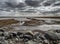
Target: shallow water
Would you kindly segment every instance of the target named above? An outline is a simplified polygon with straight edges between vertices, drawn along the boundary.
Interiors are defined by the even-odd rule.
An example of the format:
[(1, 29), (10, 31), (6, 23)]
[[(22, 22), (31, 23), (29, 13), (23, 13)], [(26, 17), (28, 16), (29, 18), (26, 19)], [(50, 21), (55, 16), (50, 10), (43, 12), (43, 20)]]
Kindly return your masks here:
[[(34, 30), (34, 29), (46, 31), (49, 30), (60, 29), (60, 24), (55, 24), (49, 25), (45, 24), (36, 26), (21, 26), (20, 22), (18, 25), (19, 26), (11, 26), (13, 27), (17, 30)], [(51, 18), (53, 19), (47, 18), (35, 18), (41, 20), (46, 20), (44, 21), (52, 23), (54, 21), (60, 21), (60, 19), (55, 19)], [(23, 18), (0, 18), (0, 20), (3, 19), (14, 19), (20, 21), (29, 21), (29, 19)]]

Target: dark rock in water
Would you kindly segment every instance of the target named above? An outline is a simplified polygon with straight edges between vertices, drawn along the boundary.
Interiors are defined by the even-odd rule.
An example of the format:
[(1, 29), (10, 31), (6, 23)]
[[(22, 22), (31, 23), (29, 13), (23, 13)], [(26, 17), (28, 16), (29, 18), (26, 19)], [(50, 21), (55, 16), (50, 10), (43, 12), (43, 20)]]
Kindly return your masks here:
[(5, 35), (5, 40), (11, 39), (13, 38), (9, 35), (7, 35), (6, 37)]
[(40, 42), (45, 40), (45, 39), (40, 33), (36, 33), (38, 34), (35, 34), (33, 38), (34, 38), (33, 41), (36, 42)]
[(10, 34), (14, 37), (17, 37), (17, 34), (16, 33), (12, 33)]
[(56, 34), (51, 32), (48, 32), (44, 35), (46, 39), (51, 40), (55, 40), (53, 41), (58, 40), (58, 38)]
[(13, 38), (10, 34), (6, 39), (12, 39)]
[(19, 36), (23, 34), (22, 32), (17, 32), (18, 37)]
[(60, 40), (60, 34), (56, 35), (58, 36), (58, 40)]
[(1, 42), (0, 44), (2, 44)]
[(33, 36), (31, 33), (28, 32), (24, 34), (22, 38), (23, 38), (24, 42), (26, 42), (30, 40), (32, 40)]
[(54, 32), (60, 33), (60, 30), (54, 30)]
[(9, 33), (9, 36), (6, 37), (6, 39), (10, 39), (18, 37), (17, 36), (17, 34), (15, 33)]
[(25, 35), (29, 35), (32, 39), (33, 35), (33, 34), (29, 32), (25, 33)]
[(0, 36), (5, 36), (3, 35), (5, 34), (0, 32)]
[(2, 29), (0, 29), (0, 32), (4, 32), (4, 30)]
[(39, 6), (40, 2), (40, 0), (25, 0), (25, 3), (30, 6), (36, 7)]

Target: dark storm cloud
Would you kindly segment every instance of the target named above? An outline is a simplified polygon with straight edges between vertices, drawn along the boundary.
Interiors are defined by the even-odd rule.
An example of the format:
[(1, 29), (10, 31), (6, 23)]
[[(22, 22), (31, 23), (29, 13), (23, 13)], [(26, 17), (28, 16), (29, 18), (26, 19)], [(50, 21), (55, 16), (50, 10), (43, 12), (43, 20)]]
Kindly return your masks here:
[(32, 6), (35, 7), (40, 6), (40, 3), (44, 1), (42, 0), (25, 0), (25, 2), (28, 6)]
[(44, 0), (42, 3), (43, 6), (49, 6), (55, 2), (55, 0)]
[[(60, 6), (60, 2), (59, 2), (60, 0), (0, 0), (0, 2), (6, 3), (4, 5), (2, 5), (4, 7), (6, 5), (6, 7), (10, 7), (15, 9), (16, 8), (20, 9), (20, 10), (24, 9), (24, 10), (26, 9), (27, 10), (29, 11), (28, 8), (30, 8), (31, 9), (33, 7), (33, 11), (35, 11), (34, 9), (35, 9), (35, 7), (40, 9), (39, 7), (44, 6), (44, 7), (51, 6), (52, 5), (52, 7), (57, 6), (57, 5)], [(55, 11), (48, 11), (49, 10), (45, 11), (43, 10), (44, 12), (41, 13), (57, 13), (60, 12), (59, 10), (55, 10)], [(26, 7), (25, 9), (24, 7)], [(1, 4), (0, 4), (1, 7)], [(21, 9), (21, 8), (23, 8)], [(45, 9), (45, 10), (47, 10)], [(58, 3), (57, 2), (58, 2)], [(54, 4), (55, 3), (55, 4)]]

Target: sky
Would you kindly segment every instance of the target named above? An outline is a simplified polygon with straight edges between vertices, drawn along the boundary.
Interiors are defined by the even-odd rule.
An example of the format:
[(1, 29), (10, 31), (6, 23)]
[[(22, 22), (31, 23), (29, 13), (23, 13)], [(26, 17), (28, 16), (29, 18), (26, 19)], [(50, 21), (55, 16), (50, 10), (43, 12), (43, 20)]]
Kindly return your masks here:
[[(24, 5), (25, 8), (22, 9), (25, 9), (22, 11), (26, 11), (25, 10), (28, 11), (30, 10), (31, 11), (35, 9), (37, 9), (35, 10), (41, 13), (45, 13), (43, 14), (48, 13), (48, 14), (53, 13), (58, 13), (59, 12), (60, 14), (60, 8), (56, 8), (59, 7), (60, 7), (60, 6), (56, 6), (58, 7), (47, 5), (49, 6), (45, 6), (43, 5), (47, 3), (48, 5), (48, 2), (52, 4), (53, 3), (55, 2), (53, 1), (57, 1), (56, 2), (60, 0), (51, 0), (47, 1), (48, 0), (43, 0), (43, 3), (42, 1), (41, 3), (42, 0), (39, 1), (41, 2), (38, 4), (42, 3), (42, 5), (36, 6), (37, 7), (31, 6), (25, 3), (25, 0), (0, 0), (0, 2), (4, 2), (2, 3), (6, 2), (10, 2), (14, 5), (16, 5), (20, 4), (19, 6), (20, 6), (22, 5), (20, 3), (26, 4), (26, 8)], [(4, 6), (7, 5), (6, 3)], [(29, 2), (32, 3), (34, 2)], [(8, 5), (7, 7), (9, 7)], [(5, 8), (4, 10), (6, 10)], [(30, 0), (30, 1), (31, 1), (32, 0)], [(37, 1), (38, 0), (36, 0), (36, 1)], [(0, 4), (0, 6), (1, 6), (1, 5)], [(3, 5), (2, 4), (2, 6), (3, 6)], [(18, 7), (17, 6), (17, 8), (18, 8)], [(20, 8), (19, 7), (19, 9), (20, 9)]]

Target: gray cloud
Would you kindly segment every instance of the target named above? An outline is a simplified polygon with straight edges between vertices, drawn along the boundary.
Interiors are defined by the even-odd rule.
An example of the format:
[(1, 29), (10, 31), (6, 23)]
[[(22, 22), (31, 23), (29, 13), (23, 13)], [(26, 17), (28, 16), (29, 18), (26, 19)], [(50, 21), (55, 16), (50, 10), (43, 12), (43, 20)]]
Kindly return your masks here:
[[(57, 6), (57, 4), (59, 5), (58, 7), (60, 7), (60, 3), (54, 4), (54, 3), (59, 2), (60, 0), (0, 0), (0, 3), (2, 2), (2, 3), (5, 3), (5, 4), (0, 4), (0, 9), (2, 5), (2, 7), (5, 7), (5, 9), (7, 9), (8, 10), (8, 7), (11, 7), (9, 8), (11, 10), (15, 9), (16, 8), (20, 9), (20, 12), (22, 9), (23, 11), (29, 11), (30, 10), (30, 11), (36, 11), (39, 12), (40, 11), (41, 13), (49, 13), (50, 14), (50, 13), (59, 13), (60, 12), (60, 8), (56, 10), (53, 11), (50, 10), (50, 11), (47, 10), (47, 11), (44, 11), (44, 10), (46, 10), (46, 9), (43, 10), (43, 12), (40, 11), (40, 8), (38, 8), (44, 6), (44, 7), (51, 6), (51, 5), (54, 5), (52, 6), (53, 7)], [(36, 10), (34, 10), (35, 8)], [(32, 9), (32, 10), (29, 9)], [(11, 8), (11, 9), (10, 8)], [(56, 9), (56, 8), (55, 9)], [(2, 10), (2, 9), (1, 9)], [(38, 9), (38, 10), (37, 9)], [(18, 10), (17, 11), (18, 11)]]

